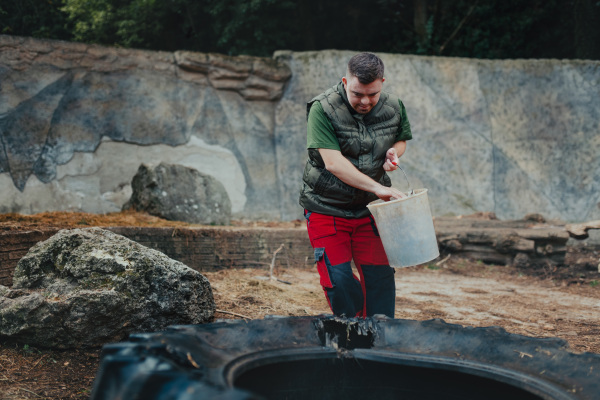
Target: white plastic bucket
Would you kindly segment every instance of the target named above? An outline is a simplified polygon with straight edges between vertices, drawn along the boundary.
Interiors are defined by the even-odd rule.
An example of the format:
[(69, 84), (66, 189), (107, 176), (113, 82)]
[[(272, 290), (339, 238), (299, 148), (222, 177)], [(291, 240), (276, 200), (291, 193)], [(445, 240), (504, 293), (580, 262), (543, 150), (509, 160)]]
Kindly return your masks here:
[(439, 257), (439, 251), (427, 194), (427, 189), (415, 189), (414, 193), (405, 198), (385, 202), (381, 200), (371, 202), (367, 206), (374, 218), (384, 247), (391, 266), (396, 268), (413, 266), (425, 263)]

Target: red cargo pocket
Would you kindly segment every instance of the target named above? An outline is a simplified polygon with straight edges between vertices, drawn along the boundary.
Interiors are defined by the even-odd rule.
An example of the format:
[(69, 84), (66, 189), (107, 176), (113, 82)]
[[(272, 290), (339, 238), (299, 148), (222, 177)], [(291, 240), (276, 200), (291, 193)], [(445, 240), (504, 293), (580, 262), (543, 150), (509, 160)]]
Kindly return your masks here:
[(336, 234), (335, 217), (316, 213), (312, 212), (314, 213), (307, 214), (307, 221), (308, 219), (307, 227), (308, 233), (311, 241)]
[(315, 248), (314, 252), (315, 260), (320, 278), (320, 283), (322, 287), (329, 288), (333, 288), (334, 286), (332, 282), (329, 274), (328, 267), (329, 262), (325, 252), (325, 248)]

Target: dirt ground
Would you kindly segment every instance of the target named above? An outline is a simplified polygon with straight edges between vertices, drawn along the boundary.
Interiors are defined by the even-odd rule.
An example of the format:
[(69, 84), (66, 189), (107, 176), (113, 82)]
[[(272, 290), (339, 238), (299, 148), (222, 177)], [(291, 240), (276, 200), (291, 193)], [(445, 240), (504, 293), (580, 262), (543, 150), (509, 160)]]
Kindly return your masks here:
[[(510, 267), (489, 265), (452, 256), (424, 265), (396, 270), (397, 297), (395, 317), (417, 320), (440, 318), (447, 322), (467, 326), (500, 326), (512, 333), (535, 337), (558, 337), (567, 341), (573, 351), (600, 353), (600, 275), (598, 268), (600, 253), (597, 249), (578, 249), (570, 249), (566, 266), (542, 270), (520, 270)], [(274, 279), (270, 278), (266, 269), (232, 269), (204, 273), (211, 283), (217, 306), (216, 319), (249, 319), (262, 318), (266, 315), (301, 316), (326, 314), (330, 312), (314, 269), (292, 268), (274, 270)], [(0, 342), (0, 400), (29, 399), (85, 399), (89, 396), (100, 358), (100, 348), (62, 352), (36, 348), (9, 342)], [(48, 213), (30, 217), (15, 215), (0, 215), (0, 230), (32, 228), (47, 226), (106, 226), (126, 223), (130, 225), (173, 226), (172, 222), (133, 213), (99, 216), (71, 213)], [(275, 226), (275, 223), (262, 223), (261, 226)]]

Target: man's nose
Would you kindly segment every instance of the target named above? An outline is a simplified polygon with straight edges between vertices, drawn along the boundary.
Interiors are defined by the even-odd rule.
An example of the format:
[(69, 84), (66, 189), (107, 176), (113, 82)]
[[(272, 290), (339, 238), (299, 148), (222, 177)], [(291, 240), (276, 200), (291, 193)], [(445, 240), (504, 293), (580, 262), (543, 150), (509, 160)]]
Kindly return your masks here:
[(370, 102), (370, 101), (369, 97), (365, 96), (361, 98), (361, 103), (364, 104), (369, 104)]

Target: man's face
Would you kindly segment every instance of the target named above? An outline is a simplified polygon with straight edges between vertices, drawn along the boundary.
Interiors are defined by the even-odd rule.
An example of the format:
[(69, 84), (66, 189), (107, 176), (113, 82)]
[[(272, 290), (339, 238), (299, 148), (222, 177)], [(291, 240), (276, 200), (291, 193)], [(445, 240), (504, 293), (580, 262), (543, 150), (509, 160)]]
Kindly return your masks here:
[(349, 75), (349, 78), (343, 77), (342, 79), (349, 103), (355, 111), (361, 114), (366, 114), (372, 110), (379, 100), (383, 83), (386, 78), (378, 79), (368, 84), (362, 84), (355, 76)]

